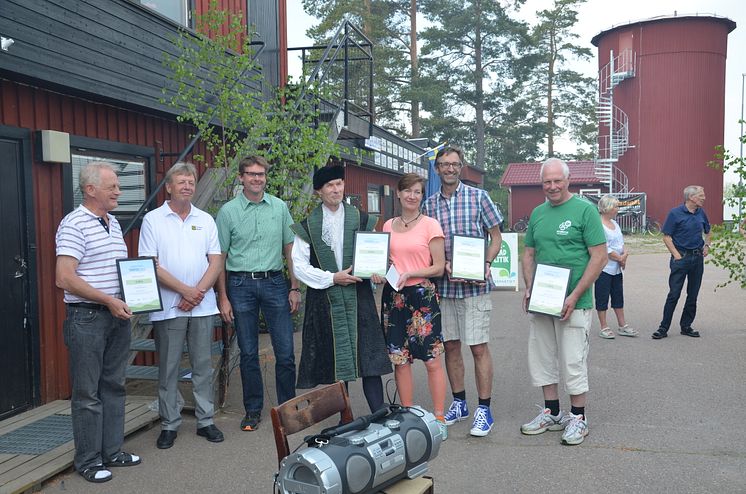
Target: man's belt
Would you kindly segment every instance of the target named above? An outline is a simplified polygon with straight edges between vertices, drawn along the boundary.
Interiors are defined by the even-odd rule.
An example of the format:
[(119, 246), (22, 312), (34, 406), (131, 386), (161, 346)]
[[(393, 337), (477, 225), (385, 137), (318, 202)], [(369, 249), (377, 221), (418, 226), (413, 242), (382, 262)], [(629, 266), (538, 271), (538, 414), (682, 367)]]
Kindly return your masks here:
[(677, 249), (682, 256), (682, 257), (687, 256), (699, 256), (703, 255), (703, 250), (701, 249)]
[(69, 307), (80, 308), (98, 311), (110, 311), (106, 305), (91, 303), (83, 302), (79, 302), (77, 303), (69, 303), (67, 304)]
[(233, 275), (249, 277), (249, 278), (257, 280), (260, 279), (265, 279), (280, 275), (282, 274), (282, 271), (276, 270), (278, 271), (267, 271), (255, 272), (233, 271), (228, 272)]

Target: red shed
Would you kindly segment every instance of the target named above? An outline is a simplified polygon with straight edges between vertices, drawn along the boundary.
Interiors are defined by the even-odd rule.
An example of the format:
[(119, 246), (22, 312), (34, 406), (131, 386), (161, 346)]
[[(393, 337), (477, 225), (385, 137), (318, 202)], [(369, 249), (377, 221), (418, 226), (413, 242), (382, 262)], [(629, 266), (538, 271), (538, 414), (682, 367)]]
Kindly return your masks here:
[[(708, 162), (714, 159), (715, 147), (724, 143), (724, 102), (727, 36), (736, 26), (735, 22), (720, 16), (683, 16), (661, 17), (614, 27), (598, 34), (591, 41), (598, 48), (601, 98), (608, 98), (609, 121), (621, 126), (615, 149), (603, 156), (604, 140), (600, 140), (601, 157), (611, 161), (626, 175), (630, 191), (647, 193), (648, 214), (662, 222), (672, 207), (682, 202), (682, 189), (688, 185), (703, 185), (708, 195), (708, 216), (712, 223), (722, 223), (723, 174), (707, 166)], [(608, 133), (609, 126), (601, 117), (603, 108), (599, 108), (600, 136)]]
[[(509, 188), (509, 204), (508, 225), (512, 225), (521, 218), (529, 215), (534, 208), (546, 200), (541, 185), (540, 173), (541, 163), (510, 163), (507, 168), (501, 180), (501, 186)], [(595, 174), (593, 161), (567, 161), (570, 172), (570, 191), (574, 193), (584, 192), (597, 194), (608, 192), (607, 188)]]

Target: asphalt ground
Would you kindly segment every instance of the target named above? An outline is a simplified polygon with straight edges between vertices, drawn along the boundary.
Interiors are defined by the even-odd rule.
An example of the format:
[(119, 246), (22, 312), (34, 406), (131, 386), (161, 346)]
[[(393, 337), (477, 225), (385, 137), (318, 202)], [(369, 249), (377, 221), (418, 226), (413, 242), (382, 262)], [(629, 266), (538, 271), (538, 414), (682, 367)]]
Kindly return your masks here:
[[(485, 438), (470, 437), (471, 419), (449, 427), (449, 438), (428, 468), (437, 492), (517, 492), (644, 493), (651, 492), (704, 493), (746, 492), (746, 319), (743, 315), (746, 291), (732, 286), (715, 291), (715, 286), (727, 278), (724, 272), (707, 265), (699, 298), (699, 314), (693, 326), (703, 334), (698, 339), (680, 335), (677, 325), (683, 299), (679, 303), (669, 337), (658, 341), (650, 339), (659, 322), (667, 289), (668, 255), (658, 253), (631, 255), (625, 275), (626, 316), (630, 325), (640, 330), (640, 337), (605, 340), (598, 337), (598, 322), (594, 317), (589, 360), (590, 393), (587, 409), (590, 434), (581, 446), (561, 446), (561, 432), (549, 432), (536, 436), (522, 436), (518, 428), (539, 413), (534, 405), (543, 403), (540, 389), (531, 387), (526, 362), (527, 320), (520, 308), (522, 292), (493, 291), (491, 348), (495, 372), (492, 397), (493, 431)], [(216, 424), (226, 435), (225, 443), (212, 444), (195, 435), (195, 418), (187, 413), (173, 449), (156, 450), (155, 441), (161, 429), (157, 425), (128, 437), (124, 448), (143, 457), (140, 467), (114, 469), (114, 479), (104, 484), (90, 484), (74, 473), (63, 474), (44, 485), (43, 492), (135, 494), (181, 492), (271, 493), (277, 461), (268, 407), (275, 405), (273, 360), (265, 364), (266, 399), (263, 420), (257, 432), (243, 432), (238, 429), (243, 412), (238, 371), (234, 374), (226, 407), (216, 416)], [(431, 408), (423, 364), (415, 367), (416, 401)], [(349, 386), (355, 417), (368, 413), (359, 383)], [(477, 407), (471, 356), (465, 355), (467, 374), (467, 399), (471, 410)], [(291, 438), (291, 449), (301, 443), (303, 433)], [(562, 408), (570, 408), (567, 396), (561, 398)], [(269, 345), (267, 335), (262, 335), (262, 345)], [(616, 327), (613, 315), (609, 314), (612, 329)]]

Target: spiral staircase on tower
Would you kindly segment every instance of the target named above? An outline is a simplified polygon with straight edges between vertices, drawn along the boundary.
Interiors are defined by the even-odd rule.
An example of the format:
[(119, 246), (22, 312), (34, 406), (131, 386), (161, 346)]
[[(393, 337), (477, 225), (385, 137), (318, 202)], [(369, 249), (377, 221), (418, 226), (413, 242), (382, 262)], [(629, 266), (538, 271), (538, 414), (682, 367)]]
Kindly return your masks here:
[(614, 104), (614, 89), (625, 80), (635, 76), (636, 66), (636, 53), (631, 50), (624, 50), (615, 57), (612, 49), (610, 56), (610, 62), (599, 70), (599, 98), (597, 108), (597, 115), (599, 126), (598, 148), (595, 160), (595, 174), (608, 188), (611, 193), (629, 193), (629, 185), (627, 176), (615, 164), (619, 159), (629, 148), (629, 121), (626, 113)]

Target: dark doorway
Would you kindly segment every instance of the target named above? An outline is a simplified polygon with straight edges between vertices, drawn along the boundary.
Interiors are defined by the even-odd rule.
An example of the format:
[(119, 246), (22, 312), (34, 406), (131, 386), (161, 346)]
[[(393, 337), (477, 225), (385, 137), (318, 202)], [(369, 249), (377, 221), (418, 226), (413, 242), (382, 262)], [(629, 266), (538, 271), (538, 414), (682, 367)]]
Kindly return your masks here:
[(33, 407), (34, 386), (33, 377), (32, 327), (28, 313), (30, 306), (29, 288), (30, 278), (28, 252), (26, 241), (26, 223), (24, 162), (28, 159), (28, 140), (10, 138), (0, 128), (0, 216), (4, 225), (0, 241), (0, 278), (3, 292), (0, 299), (0, 373), (2, 380), (0, 387), (0, 420)]

